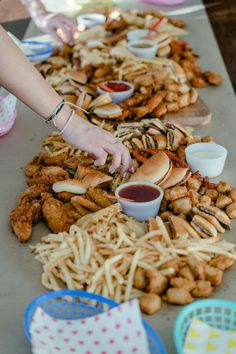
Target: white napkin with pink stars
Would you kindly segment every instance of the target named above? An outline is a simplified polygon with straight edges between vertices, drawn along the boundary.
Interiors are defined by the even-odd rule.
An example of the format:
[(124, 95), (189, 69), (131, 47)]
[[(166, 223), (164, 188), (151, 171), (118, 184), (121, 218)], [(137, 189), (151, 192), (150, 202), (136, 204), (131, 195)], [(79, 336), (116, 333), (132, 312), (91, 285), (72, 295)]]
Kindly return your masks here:
[(36, 310), (30, 327), (32, 350), (32, 354), (68, 354), (72, 353), (77, 354), (150, 354), (148, 347), (148, 340), (143, 325), (139, 305), (137, 300), (132, 300), (101, 314), (83, 319), (75, 320), (69, 320), (57, 319), (50, 316), (40, 307)]

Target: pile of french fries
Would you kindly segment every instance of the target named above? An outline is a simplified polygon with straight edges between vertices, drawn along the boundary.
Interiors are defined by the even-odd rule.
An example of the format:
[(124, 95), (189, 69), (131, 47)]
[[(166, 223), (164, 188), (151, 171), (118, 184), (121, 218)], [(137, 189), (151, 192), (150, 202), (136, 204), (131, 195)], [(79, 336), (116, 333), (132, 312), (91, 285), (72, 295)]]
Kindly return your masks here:
[(211, 239), (171, 239), (165, 224), (160, 217), (156, 217), (157, 229), (149, 232), (147, 223), (141, 223), (128, 216), (122, 214), (120, 204), (114, 204), (106, 208), (82, 217), (76, 224), (71, 226), (69, 233), (50, 234), (42, 238), (41, 242), (31, 247), (36, 259), (41, 262), (43, 266), (42, 283), (47, 289), (56, 290), (66, 287), (70, 289), (79, 289), (109, 297), (119, 302), (127, 301), (142, 296), (145, 292), (134, 287), (134, 279), (137, 268), (158, 272), (163, 275), (169, 277), (175, 272), (171, 266), (162, 267), (172, 260), (194, 254), (202, 260), (207, 262), (217, 255), (221, 255), (236, 260), (235, 244), (224, 241), (218, 241)]

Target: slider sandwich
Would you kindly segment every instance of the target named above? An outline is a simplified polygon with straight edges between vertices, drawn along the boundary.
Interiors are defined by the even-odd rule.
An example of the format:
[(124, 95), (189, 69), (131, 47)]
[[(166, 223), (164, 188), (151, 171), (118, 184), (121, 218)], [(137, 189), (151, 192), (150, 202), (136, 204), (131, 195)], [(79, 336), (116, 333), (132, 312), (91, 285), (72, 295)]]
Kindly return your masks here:
[(171, 174), (172, 168), (172, 163), (168, 156), (163, 152), (158, 152), (158, 153), (149, 158), (146, 162), (137, 169), (135, 173), (131, 176), (130, 181), (147, 181), (161, 185), (161, 183), (164, 183)]

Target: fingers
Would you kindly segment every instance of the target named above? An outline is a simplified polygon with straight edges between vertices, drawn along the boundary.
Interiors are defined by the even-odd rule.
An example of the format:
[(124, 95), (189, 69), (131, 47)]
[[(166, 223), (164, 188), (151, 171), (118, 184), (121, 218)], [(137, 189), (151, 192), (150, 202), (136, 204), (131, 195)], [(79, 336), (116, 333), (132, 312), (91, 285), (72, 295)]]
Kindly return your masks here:
[(119, 168), (121, 164), (122, 154), (119, 150), (116, 151), (112, 153), (113, 158), (112, 163), (109, 168), (109, 172), (112, 174)]
[(129, 153), (127, 149), (125, 148), (122, 153), (121, 164), (122, 165), (121, 170), (120, 172), (123, 177), (126, 173), (128, 171), (132, 173), (134, 172), (133, 162)]
[(101, 166), (105, 164), (106, 162), (107, 157), (108, 155), (105, 150), (99, 148), (95, 150), (97, 151), (92, 153), (95, 157), (94, 165), (97, 166)]
[(60, 26), (61, 27), (57, 29), (57, 33), (63, 42), (72, 45), (74, 41), (73, 35), (74, 33), (70, 27), (64, 23)]
[(113, 158), (112, 163), (109, 169), (109, 173), (114, 173), (116, 169), (118, 169), (121, 165), (121, 170), (120, 172), (122, 176), (128, 171), (133, 173), (133, 163), (128, 150), (122, 143), (117, 142), (114, 144), (115, 143), (111, 144), (105, 146), (105, 150), (110, 154), (111, 154)]

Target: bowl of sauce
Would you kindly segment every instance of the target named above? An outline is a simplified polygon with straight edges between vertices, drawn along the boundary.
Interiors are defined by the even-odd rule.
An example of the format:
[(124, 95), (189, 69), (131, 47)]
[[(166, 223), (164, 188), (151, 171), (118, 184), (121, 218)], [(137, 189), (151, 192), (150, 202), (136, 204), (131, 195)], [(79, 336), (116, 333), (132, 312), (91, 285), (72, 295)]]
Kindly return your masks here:
[(143, 182), (137, 181), (133, 182), (128, 182), (119, 186), (115, 192), (116, 197), (131, 199), (129, 201), (122, 199), (118, 199), (124, 213), (135, 218), (140, 221), (147, 221), (150, 217), (154, 217), (158, 214), (163, 196), (163, 190), (158, 186), (153, 183), (144, 181)]
[(151, 59), (155, 57), (157, 53), (158, 45), (158, 44), (151, 40), (141, 39), (138, 40), (135, 40), (130, 42), (129, 41), (127, 46), (129, 51), (136, 56), (139, 57), (147, 59)]
[(213, 143), (195, 143), (197, 144), (192, 144), (188, 146), (185, 150), (186, 159), (193, 173), (194, 172), (199, 171), (202, 176), (207, 176), (211, 178), (219, 176), (223, 170), (227, 155), (227, 149), (220, 145)]
[(132, 96), (134, 91), (134, 86), (128, 82), (119, 80), (113, 80), (109, 81), (98, 84), (97, 89), (99, 94), (105, 93), (109, 94), (113, 102), (118, 104)]

